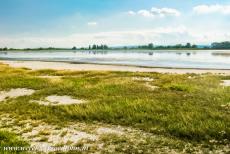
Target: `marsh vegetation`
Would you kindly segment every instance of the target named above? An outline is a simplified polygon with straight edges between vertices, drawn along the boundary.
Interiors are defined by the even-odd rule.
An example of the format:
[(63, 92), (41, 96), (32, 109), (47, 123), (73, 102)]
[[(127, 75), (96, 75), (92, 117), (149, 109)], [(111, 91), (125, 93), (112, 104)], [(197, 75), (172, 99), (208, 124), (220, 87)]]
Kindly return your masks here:
[[(198, 75), (192, 74), (177, 75), (173, 74), (145, 73), (118, 72), (74, 71), (66, 71), (44, 70), (35, 71), (24, 68), (10, 68), (9, 66), (0, 64), (0, 91), (10, 91), (13, 89), (21, 88), (35, 90), (31, 95), (25, 95), (13, 98), (9, 97), (4, 98), (0, 103), (0, 113), (1, 117), (0, 126), (0, 130), (1, 146), (10, 145), (19, 145), (28, 146), (29, 144), (44, 143), (54, 146), (66, 144), (73, 145), (89, 145), (89, 152), (132, 153), (151, 153), (155, 152), (164, 153), (176, 152), (181, 153), (190, 153), (211, 151), (215, 153), (222, 152), (229, 152), (230, 136), (230, 119), (229, 117), (230, 87), (222, 85), (222, 81), (230, 80), (230, 76), (222, 76), (207, 74)], [(39, 104), (37, 101), (43, 101), (48, 97), (53, 95), (62, 96), (68, 96), (74, 99), (85, 100), (87, 103), (64, 105), (66, 104), (56, 106)], [(71, 133), (74, 135), (79, 134), (87, 135), (76, 142), (71, 139)], [(54, 138), (56, 132), (57, 137), (61, 142), (56, 142)]]

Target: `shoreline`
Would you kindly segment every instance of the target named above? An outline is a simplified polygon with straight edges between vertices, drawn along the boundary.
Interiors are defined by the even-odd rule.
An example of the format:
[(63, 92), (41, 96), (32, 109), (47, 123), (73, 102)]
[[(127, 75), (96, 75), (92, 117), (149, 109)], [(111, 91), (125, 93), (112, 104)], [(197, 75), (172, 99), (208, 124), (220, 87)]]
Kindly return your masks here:
[(63, 62), (57, 61), (53, 62), (47, 61), (32, 61), (24, 60), (20, 61), (16, 60), (0, 60), (0, 63), (6, 64), (12, 67), (21, 68), (28, 68), (34, 70), (48, 69), (59, 70), (81, 71), (110, 71), (131, 72), (155, 72), (160, 73), (181, 74), (192, 73), (199, 74), (210, 73), (214, 74), (223, 75), (230, 75), (230, 70), (226, 69), (208, 69), (180, 68), (175, 68), (147, 67), (131, 66), (125, 65), (99, 64), (85, 63)]

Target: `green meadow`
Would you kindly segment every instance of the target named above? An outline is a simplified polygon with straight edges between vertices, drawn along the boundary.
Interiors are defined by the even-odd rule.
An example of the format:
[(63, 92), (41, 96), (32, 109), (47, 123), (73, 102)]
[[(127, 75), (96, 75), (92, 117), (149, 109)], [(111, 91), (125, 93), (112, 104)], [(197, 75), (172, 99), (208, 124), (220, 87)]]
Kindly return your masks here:
[[(0, 113), (1, 117), (8, 116), (8, 118), (14, 119), (14, 123), (7, 125), (1, 120), (0, 137), (0, 143), (1, 147), (8, 145), (28, 146), (31, 143), (23, 137), (22, 133), (18, 133), (10, 129), (14, 126), (20, 126), (20, 122), (27, 120), (41, 122), (58, 127), (63, 127), (71, 123), (75, 124), (79, 123), (83, 123), (88, 127), (84, 130), (91, 131), (95, 125), (118, 126), (135, 130), (140, 133), (120, 135), (101, 135), (96, 142), (103, 143), (104, 147), (100, 149), (92, 142), (88, 152), (91, 153), (98, 151), (102, 153), (152, 153), (156, 152), (163, 153), (174, 152), (181, 153), (212, 152), (216, 153), (221, 152), (225, 153), (230, 152), (230, 110), (229, 106), (230, 100), (230, 87), (223, 87), (220, 81), (230, 79), (230, 76), (222, 76), (207, 74), (198, 75), (194, 74), (175, 75), (173, 74), (148, 73), (114, 72), (101, 72), (91, 71), (87, 72), (44, 70), (35, 71), (24, 68), (18, 69), (10, 67), (6, 65), (0, 64), (0, 91), (9, 91), (10, 89), (21, 88), (33, 89), (36, 92), (31, 95), (14, 98), (8, 98), (4, 101), (0, 102)], [(80, 100), (86, 100), (87, 102), (83, 104), (52, 106), (47, 106), (38, 104), (33, 100), (42, 100), (51, 95), (57, 95), (62, 96), (67, 95)], [(41, 76), (50, 76), (50, 78), (41, 78)], [(110, 150), (112, 144), (115, 147)], [(41, 142), (46, 141), (45, 137)], [(143, 142), (138, 141), (143, 138)], [(84, 145), (83, 142), (78, 145)]]

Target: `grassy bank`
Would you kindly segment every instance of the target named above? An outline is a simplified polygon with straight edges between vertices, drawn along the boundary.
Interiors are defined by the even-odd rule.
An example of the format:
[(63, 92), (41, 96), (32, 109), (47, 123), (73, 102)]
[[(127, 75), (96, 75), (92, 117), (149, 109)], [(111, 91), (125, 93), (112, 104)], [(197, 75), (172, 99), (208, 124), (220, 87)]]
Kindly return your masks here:
[[(36, 71), (25, 69), (17, 69), (11, 68), (5, 65), (0, 65), (0, 90), (2, 91), (14, 88), (25, 88), (37, 90), (33, 95), (20, 97), (13, 99), (10, 98), (5, 101), (0, 103), (0, 115), (9, 115), (20, 121), (28, 119), (35, 120), (39, 120), (51, 124), (62, 126), (67, 123), (71, 122), (75, 123), (80, 122), (91, 123), (99, 123), (113, 125), (119, 125), (140, 130), (151, 135), (159, 135), (167, 138), (166, 142), (156, 142), (150, 138), (146, 144), (151, 145), (165, 146), (169, 148), (175, 148), (180, 151), (183, 151), (183, 147), (172, 144), (172, 142), (183, 144), (183, 143), (200, 144), (209, 149), (210, 151), (219, 147), (228, 145), (230, 142), (230, 120), (229, 116), (230, 110), (226, 106), (230, 101), (230, 87), (223, 88), (220, 84), (222, 79), (230, 79), (230, 76), (221, 77), (208, 74), (204, 75), (187, 74), (185, 75), (175, 75), (152, 73), (105, 72), (78, 72), (46, 70)], [(87, 100), (86, 104), (63, 106), (45, 106), (37, 104), (34, 100), (42, 100), (51, 95), (67, 95), (78, 99)], [(118, 144), (122, 147), (124, 140), (128, 142), (127, 139), (121, 139), (106, 137), (103, 138), (104, 143)], [(51, 78), (41, 78), (41, 76), (51, 76)], [(147, 146), (139, 144), (139, 148)], [(52, 78), (52, 76), (61, 76), (58, 78)], [(132, 142), (130, 142), (130, 147), (132, 150)], [(136, 148), (132, 152), (137, 153)]]

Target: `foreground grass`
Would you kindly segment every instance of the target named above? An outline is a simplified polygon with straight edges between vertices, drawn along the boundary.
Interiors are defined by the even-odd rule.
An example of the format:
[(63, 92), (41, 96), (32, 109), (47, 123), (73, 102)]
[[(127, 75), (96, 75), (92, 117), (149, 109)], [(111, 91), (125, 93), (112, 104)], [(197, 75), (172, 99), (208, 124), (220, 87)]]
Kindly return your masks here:
[(12, 147), (26, 147), (30, 145), (25, 141), (24, 141), (14, 134), (6, 131), (0, 131), (0, 153), (10, 154), (11, 153), (25, 153), (25, 152), (14, 150), (16, 151), (8, 151), (5, 149), (3, 148)]
[[(48, 123), (63, 125), (64, 123), (82, 121), (89, 123), (96, 122), (110, 124), (127, 126), (138, 129), (154, 134), (162, 135), (176, 141), (177, 140), (194, 144), (203, 144), (211, 149), (215, 146), (222, 145), (228, 145), (230, 142), (230, 126), (229, 109), (222, 106), (230, 102), (230, 87), (223, 88), (220, 84), (221, 78), (230, 79), (229, 76), (222, 77), (207, 74), (203, 75), (188, 74), (184, 75), (175, 75), (152, 73), (103, 72), (73, 72), (46, 70), (34, 71), (24, 69), (14, 69), (4, 65), (0, 65), (0, 90), (8, 90), (14, 88), (27, 88), (37, 90), (33, 95), (21, 97), (14, 99), (9, 99), (5, 102), (0, 102), (0, 114), (9, 114), (22, 120), (24, 119), (41, 120)], [(30, 101), (43, 99), (50, 95), (68, 95), (78, 99), (88, 100), (87, 104), (64, 106), (42, 106)], [(154, 79), (153, 81), (145, 81), (133, 80), (133, 77), (146, 77)], [(61, 76), (61, 80), (45, 79), (38, 76)], [(107, 138), (107, 141), (116, 144), (116, 139)], [(159, 87), (153, 90), (145, 84)], [(162, 145), (168, 143), (158, 143)], [(153, 144), (157, 144), (150, 140)]]

